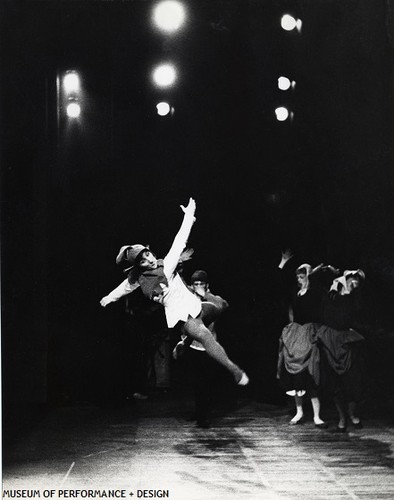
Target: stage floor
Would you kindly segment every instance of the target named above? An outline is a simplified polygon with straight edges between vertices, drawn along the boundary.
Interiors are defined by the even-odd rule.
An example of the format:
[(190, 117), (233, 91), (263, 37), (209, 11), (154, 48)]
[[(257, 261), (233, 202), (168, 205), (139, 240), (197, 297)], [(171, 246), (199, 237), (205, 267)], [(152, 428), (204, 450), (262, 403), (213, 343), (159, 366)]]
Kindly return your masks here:
[(335, 433), (335, 414), (329, 420), (330, 427), (326, 430), (316, 429), (310, 417), (303, 425), (289, 426), (290, 406), (276, 406), (243, 399), (217, 412), (210, 428), (201, 429), (188, 419), (192, 411), (192, 402), (187, 394), (154, 393), (145, 401), (140, 401), (115, 409), (107, 409), (81, 404), (51, 409), (27, 431), (21, 431), (3, 453), (3, 489), (8, 497), (26, 490), (24, 495), (37, 498), (89, 498), (103, 498), (110, 493), (119, 498), (167, 498), (179, 500), (216, 500), (327, 499), (334, 500), (357, 499), (374, 500), (394, 498), (394, 427), (392, 419), (373, 416), (364, 420), (364, 429), (351, 429), (345, 434)]

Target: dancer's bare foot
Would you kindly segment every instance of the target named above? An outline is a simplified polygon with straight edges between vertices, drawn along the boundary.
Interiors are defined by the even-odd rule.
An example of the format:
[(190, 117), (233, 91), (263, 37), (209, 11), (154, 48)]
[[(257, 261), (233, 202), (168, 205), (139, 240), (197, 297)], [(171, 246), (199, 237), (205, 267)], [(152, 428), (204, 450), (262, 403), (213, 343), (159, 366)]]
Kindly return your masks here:
[(244, 386), (246, 386), (249, 382), (249, 378), (245, 372), (243, 371), (242, 370), (241, 375), (238, 379), (237, 377), (236, 381), (237, 385)]
[(328, 428), (328, 424), (325, 422), (319, 417), (314, 417), (314, 421), (315, 427), (322, 429), (324, 429)]
[(298, 425), (303, 423), (304, 422), (304, 418), (303, 413), (299, 412), (297, 412), (295, 416), (290, 420), (289, 424), (292, 425)]

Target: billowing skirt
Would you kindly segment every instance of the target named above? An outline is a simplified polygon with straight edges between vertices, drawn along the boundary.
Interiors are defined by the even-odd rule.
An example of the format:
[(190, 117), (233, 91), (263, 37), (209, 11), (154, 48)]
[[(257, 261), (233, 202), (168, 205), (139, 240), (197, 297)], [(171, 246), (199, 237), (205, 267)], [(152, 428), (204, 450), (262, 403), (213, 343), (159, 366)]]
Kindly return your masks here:
[(317, 390), (320, 384), (320, 355), (317, 343), (316, 333), (318, 329), (318, 325), (311, 323), (300, 325), (296, 323), (291, 323), (283, 329), (279, 343), (279, 353), (277, 371), (277, 377), (281, 386), (286, 392), (291, 394), (304, 391), (311, 393)]
[(321, 361), (320, 365), (321, 377), (321, 383), (327, 393), (337, 399), (359, 402), (364, 399), (367, 388), (367, 379), (364, 346), (364, 336), (353, 330), (349, 330), (339, 331), (322, 325), (317, 332), (318, 343)]

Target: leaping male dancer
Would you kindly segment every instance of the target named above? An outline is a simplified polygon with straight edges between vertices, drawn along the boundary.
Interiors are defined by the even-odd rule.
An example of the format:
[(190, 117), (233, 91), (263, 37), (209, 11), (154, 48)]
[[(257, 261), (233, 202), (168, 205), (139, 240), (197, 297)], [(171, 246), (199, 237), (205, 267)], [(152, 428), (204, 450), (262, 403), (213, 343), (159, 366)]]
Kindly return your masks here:
[(181, 206), (184, 216), (181, 226), (174, 240), (170, 250), (164, 259), (157, 259), (148, 247), (140, 244), (122, 246), (116, 260), (117, 264), (127, 260), (131, 267), (126, 280), (106, 296), (101, 299), (100, 304), (104, 307), (137, 289), (139, 285), (144, 295), (164, 306), (166, 319), (168, 328), (172, 328), (180, 322), (186, 335), (200, 342), (206, 350), (207, 354), (220, 363), (233, 374), (236, 384), (243, 386), (248, 384), (249, 378), (243, 370), (229, 359), (223, 347), (217, 342), (207, 326), (206, 321), (212, 322), (212, 315), (205, 321), (204, 307), (201, 302), (187, 287), (176, 270), (177, 266), (190, 234), (195, 218), (196, 203), (194, 199), (190, 198), (187, 207)]

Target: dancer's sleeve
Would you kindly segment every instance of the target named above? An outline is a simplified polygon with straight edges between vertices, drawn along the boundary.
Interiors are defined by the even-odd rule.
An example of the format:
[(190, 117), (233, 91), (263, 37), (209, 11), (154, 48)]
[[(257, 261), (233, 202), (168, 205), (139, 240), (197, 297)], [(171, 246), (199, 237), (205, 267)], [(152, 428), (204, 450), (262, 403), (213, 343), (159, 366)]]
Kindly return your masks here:
[(174, 272), (178, 264), (182, 252), (186, 246), (188, 238), (190, 234), (193, 224), (195, 220), (193, 213), (185, 212), (182, 224), (173, 242), (170, 250), (164, 259), (164, 272), (167, 278), (168, 279)]
[(118, 300), (124, 296), (131, 293), (139, 287), (138, 282), (130, 284), (127, 278), (117, 287), (113, 290), (106, 296), (101, 299), (100, 304), (105, 308), (109, 303), (114, 302)]
[(218, 308), (220, 312), (223, 312), (230, 307), (227, 301), (221, 297), (217, 295), (214, 295), (210, 292), (206, 292), (206, 293), (203, 299), (205, 301), (211, 302)]

